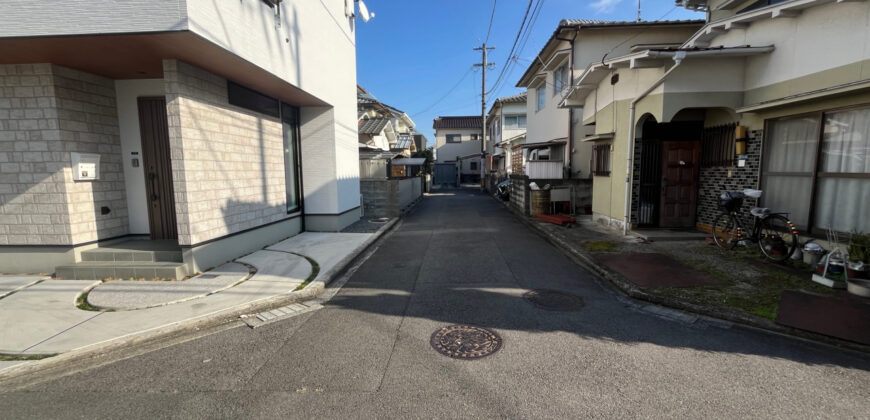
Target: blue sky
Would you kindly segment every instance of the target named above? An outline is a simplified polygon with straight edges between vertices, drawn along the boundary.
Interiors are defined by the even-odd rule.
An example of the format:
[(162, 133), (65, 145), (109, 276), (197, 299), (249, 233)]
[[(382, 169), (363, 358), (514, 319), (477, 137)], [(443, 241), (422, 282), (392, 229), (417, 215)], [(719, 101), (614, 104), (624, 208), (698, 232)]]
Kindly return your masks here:
[[(486, 36), (493, 4), (493, 0), (365, 0), (369, 10), (376, 16), (367, 23), (357, 19), (357, 82), (385, 103), (405, 111), (415, 121), (418, 131), (426, 135), (430, 146), (434, 144), (432, 121), (438, 115), (480, 115), (480, 69), (469, 72), (473, 63), (480, 63), (480, 52), (471, 50), (482, 43)], [(637, 0), (544, 0), (541, 10), (523, 50), (518, 53), (518, 63), (512, 66), (501, 88), (488, 97), (487, 110), (495, 98), (522, 92), (514, 86), (531, 61), (544, 45), (561, 19), (636, 20)], [(489, 61), (497, 64), (487, 71), (488, 90), (504, 64), (528, 4), (528, 0), (497, 0), (495, 16), (488, 44), (497, 48), (489, 54)], [(674, 6), (674, 0), (642, 0), (642, 16), (643, 20), (674, 19), (702, 19), (703, 15)]]

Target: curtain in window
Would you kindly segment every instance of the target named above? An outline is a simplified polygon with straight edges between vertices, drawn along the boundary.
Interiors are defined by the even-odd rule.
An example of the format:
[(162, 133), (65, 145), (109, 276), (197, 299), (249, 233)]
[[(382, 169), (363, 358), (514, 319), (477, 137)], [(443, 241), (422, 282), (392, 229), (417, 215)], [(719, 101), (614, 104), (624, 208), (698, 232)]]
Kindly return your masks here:
[(870, 174), (870, 108), (859, 109), (826, 114), (825, 117), (815, 203), (815, 226), (822, 228), (830, 228), (843, 232), (870, 232), (870, 177), (855, 177), (855, 174)]
[(763, 204), (775, 211), (789, 212), (791, 220), (800, 227), (806, 228), (808, 224), (814, 170), (813, 166), (818, 135), (819, 120), (814, 117), (775, 120), (769, 124), (768, 139), (764, 152), (765, 164), (765, 174), (762, 187), (764, 192)]

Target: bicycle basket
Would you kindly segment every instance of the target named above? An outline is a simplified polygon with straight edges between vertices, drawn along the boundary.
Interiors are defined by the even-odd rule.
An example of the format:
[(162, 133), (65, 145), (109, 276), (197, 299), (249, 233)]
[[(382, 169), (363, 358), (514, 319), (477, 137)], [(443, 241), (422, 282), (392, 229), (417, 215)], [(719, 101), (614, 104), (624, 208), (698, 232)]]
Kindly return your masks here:
[(742, 206), (745, 195), (743, 192), (737, 191), (725, 191), (720, 195), (719, 202), (719, 207), (725, 210), (730, 211), (736, 211)]

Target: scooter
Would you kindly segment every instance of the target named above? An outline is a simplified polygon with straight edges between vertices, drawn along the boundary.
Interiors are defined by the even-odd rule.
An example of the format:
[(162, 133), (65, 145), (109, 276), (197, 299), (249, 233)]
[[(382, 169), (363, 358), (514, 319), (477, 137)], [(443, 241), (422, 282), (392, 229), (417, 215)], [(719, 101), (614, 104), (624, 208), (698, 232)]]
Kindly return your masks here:
[(510, 180), (505, 180), (497, 184), (496, 189), (496, 193), (498, 197), (504, 201), (508, 201), (510, 197), (510, 190), (511, 186), (510, 184)]

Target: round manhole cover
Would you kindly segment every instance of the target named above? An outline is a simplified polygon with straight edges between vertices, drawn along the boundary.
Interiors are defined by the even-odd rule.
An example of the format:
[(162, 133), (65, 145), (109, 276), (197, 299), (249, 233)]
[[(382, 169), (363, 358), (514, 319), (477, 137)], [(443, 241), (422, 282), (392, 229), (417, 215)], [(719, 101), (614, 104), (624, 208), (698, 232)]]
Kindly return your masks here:
[(462, 325), (452, 325), (440, 329), (434, 332), (430, 340), (431, 346), (440, 353), (449, 357), (459, 359), (478, 359), (492, 354), (498, 351), (502, 345), (502, 338), (496, 333), (488, 329), (477, 327)]
[(579, 311), (585, 306), (582, 297), (572, 294), (555, 290), (547, 289), (535, 289), (525, 293), (523, 297), (537, 307), (541, 309), (553, 311)]

